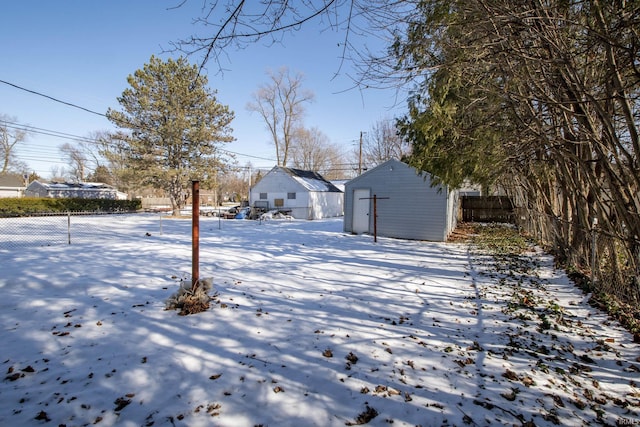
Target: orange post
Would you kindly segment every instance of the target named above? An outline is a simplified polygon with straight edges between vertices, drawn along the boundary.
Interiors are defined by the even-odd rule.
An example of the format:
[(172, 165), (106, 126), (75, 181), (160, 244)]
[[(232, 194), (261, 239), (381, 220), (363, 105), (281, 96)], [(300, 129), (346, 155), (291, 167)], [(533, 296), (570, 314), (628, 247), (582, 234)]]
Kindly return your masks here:
[(199, 281), (199, 215), (199, 180), (193, 180), (192, 183), (192, 286), (195, 291)]

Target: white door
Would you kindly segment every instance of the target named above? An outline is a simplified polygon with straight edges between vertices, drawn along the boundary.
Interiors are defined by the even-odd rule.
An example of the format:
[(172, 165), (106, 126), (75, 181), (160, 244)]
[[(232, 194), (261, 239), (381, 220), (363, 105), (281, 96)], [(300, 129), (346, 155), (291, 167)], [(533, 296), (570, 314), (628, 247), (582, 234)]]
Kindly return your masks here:
[(371, 202), (370, 197), (370, 189), (355, 189), (353, 197), (352, 226), (352, 232), (356, 234), (366, 233), (369, 232), (369, 214)]

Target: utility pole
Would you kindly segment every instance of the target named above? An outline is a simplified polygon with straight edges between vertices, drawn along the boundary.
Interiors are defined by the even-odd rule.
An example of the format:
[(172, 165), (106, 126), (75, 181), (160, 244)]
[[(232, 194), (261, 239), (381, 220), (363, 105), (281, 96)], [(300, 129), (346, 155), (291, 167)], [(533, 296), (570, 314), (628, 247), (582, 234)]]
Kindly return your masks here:
[(248, 169), (249, 174), (248, 181), (248, 194), (247, 194), (249, 206), (250, 206), (251, 189), (252, 181), (252, 169), (250, 165)]
[(361, 175), (362, 171), (362, 155), (363, 137), (363, 133), (364, 132), (360, 131), (359, 146), (359, 158), (358, 171), (358, 175)]

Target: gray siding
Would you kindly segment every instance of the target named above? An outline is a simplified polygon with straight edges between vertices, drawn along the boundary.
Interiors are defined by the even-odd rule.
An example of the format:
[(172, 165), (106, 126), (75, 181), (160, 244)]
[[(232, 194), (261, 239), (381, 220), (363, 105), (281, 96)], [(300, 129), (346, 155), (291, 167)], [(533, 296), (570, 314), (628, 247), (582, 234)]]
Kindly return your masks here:
[[(445, 241), (455, 221), (455, 215), (451, 215), (451, 207), (454, 203), (453, 196), (446, 187), (431, 187), (430, 176), (418, 176), (415, 169), (399, 161), (390, 160), (348, 182), (345, 187), (345, 214), (344, 231), (352, 232), (353, 216), (353, 195), (355, 189), (369, 189), (372, 197), (377, 195), (377, 234), (381, 236), (410, 239), (437, 241)], [(373, 200), (370, 200), (369, 233), (374, 232), (373, 215)]]

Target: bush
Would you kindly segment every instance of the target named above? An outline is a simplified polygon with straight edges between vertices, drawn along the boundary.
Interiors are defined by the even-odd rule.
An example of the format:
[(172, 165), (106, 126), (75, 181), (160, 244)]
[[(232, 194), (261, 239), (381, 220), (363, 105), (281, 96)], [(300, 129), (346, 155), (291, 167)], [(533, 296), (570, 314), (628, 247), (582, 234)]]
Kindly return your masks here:
[(0, 216), (8, 217), (11, 216), (28, 216), (40, 213), (90, 212), (112, 213), (119, 212), (132, 212), (141, 209), (141, 203), (140, 199), (132, 200), (91, 199), (75, 198), (0, 198)]

